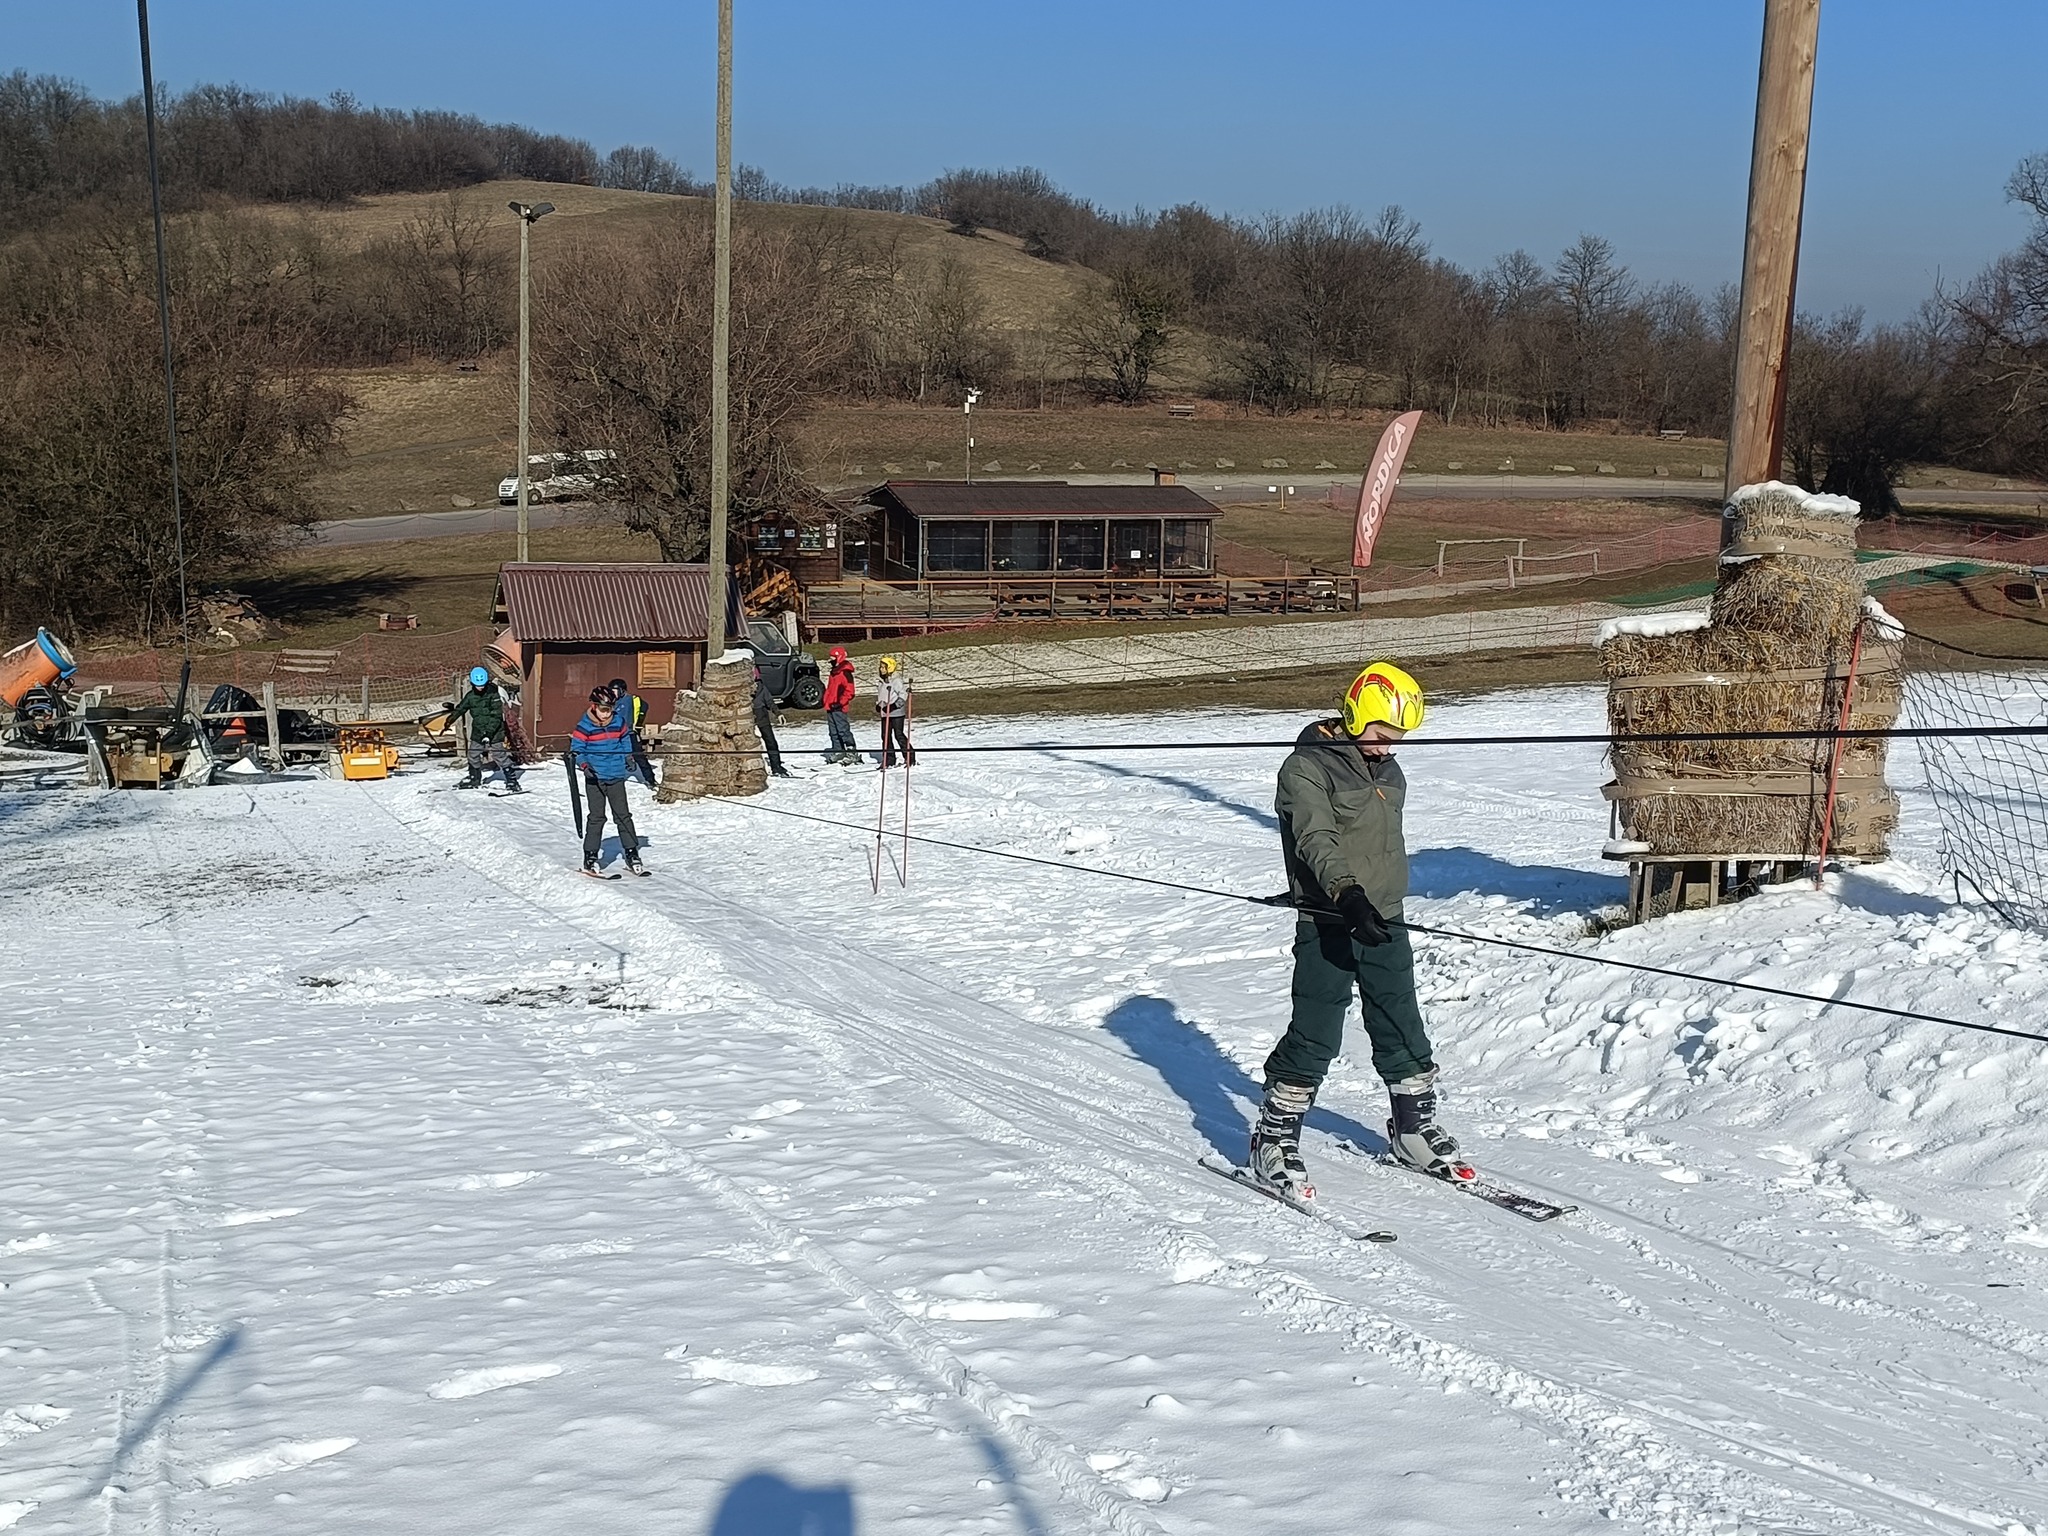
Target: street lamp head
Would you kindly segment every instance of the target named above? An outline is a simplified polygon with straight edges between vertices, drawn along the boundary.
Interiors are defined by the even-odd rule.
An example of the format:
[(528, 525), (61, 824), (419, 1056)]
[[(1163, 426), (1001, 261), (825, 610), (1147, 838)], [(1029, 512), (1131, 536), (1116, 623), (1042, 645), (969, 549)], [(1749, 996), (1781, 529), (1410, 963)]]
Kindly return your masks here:
[(508, 202), (508, 208), (529, 224), (555, 210), (553, 203), (541, 203), (530, 205), (515, 200)]

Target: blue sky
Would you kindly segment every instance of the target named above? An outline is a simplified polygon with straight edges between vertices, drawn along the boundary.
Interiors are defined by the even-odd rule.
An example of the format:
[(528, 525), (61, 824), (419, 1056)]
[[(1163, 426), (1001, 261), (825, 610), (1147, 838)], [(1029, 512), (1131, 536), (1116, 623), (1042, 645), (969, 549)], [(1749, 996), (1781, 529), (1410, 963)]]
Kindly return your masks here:
[[(1738, 274), (1762, 0), (1239, 0), (1036, 0), (1028, 5), (926, 0), (737, 0), (735, 154), (787, 183), (918, 182), (949, 166), (1037, 165), (1068, 189), (1115, 208), (1192, 201), (1247, 216), (1335, 203), (1408, 208), (1436, 252), (1473, 267), (1519, 245), (1547, 261), (1584, 230), (1606, 235), (1639, 278), (1711, 287)], [(2018, 241), (2025, 221), (2001, 190), (2019, 158), (2048, 147), (2039, 65), (2048, 55), (2048, 5), (2036, 0), (1825, 0), (1799, 297), (1807, 309), (1860, 305), (1877, 320), (1908, 316), (1940, 276), (1958, 280)], [(159, 79), (176, 89), (206, 80), (314, 96), (344, 89), (368, 104), (447, 107), (614, 144), (650, 142), (702, 174), (711, 166), (713, 0), (360, 0), (317, 6), (294, 0), (158, 0), (151, 10)], [(0, 0), (0, 69), (68, 75), (100, 94), (128, 94), (137, 84), (133, 6), (113, 0)]]

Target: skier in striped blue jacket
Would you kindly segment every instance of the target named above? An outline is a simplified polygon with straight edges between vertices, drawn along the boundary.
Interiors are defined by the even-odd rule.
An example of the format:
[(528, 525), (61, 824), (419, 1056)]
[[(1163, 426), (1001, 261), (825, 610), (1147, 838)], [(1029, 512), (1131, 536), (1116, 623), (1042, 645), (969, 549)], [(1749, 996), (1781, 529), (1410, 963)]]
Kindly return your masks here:
[(596, 878), (604, 878), (599, 866), (607, 808), (616, 822), (625, 865), (635, 876), (648, 874), (639, 857), (639, 843), (627, 796), (627, 778), (631, 771), (634, 745), (632, 723), (606, 686), (591, 690), (588, 709), (572, 733), (571, 753), (579, 770), (584, 774), (586, 808), (582, 872)]

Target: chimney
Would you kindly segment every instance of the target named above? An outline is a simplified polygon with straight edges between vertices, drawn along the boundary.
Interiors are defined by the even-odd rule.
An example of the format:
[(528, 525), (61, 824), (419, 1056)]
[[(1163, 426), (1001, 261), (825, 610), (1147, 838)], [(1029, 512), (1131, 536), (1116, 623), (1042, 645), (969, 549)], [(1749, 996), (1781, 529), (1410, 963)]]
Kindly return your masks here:
[(1146, 466), (1152, 471), (1155, 486), (1163, 486), (1176, 485), (1178, 481), (1176, 472), (1154, 464)]

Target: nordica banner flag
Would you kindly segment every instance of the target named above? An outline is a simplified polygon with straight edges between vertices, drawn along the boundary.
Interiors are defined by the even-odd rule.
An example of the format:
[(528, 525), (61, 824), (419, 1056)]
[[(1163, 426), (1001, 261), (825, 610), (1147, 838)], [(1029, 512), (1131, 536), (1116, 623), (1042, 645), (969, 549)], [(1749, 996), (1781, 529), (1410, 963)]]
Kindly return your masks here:
[(1399, 478), (1405, 458), (1422, 415), (1422, 411), (1410, 411), (1395, 418), (1386, 428), (1369, 463), (1362, 483), (1352, 562), (1354, 569), (1369, 567), (1375, 541)]

